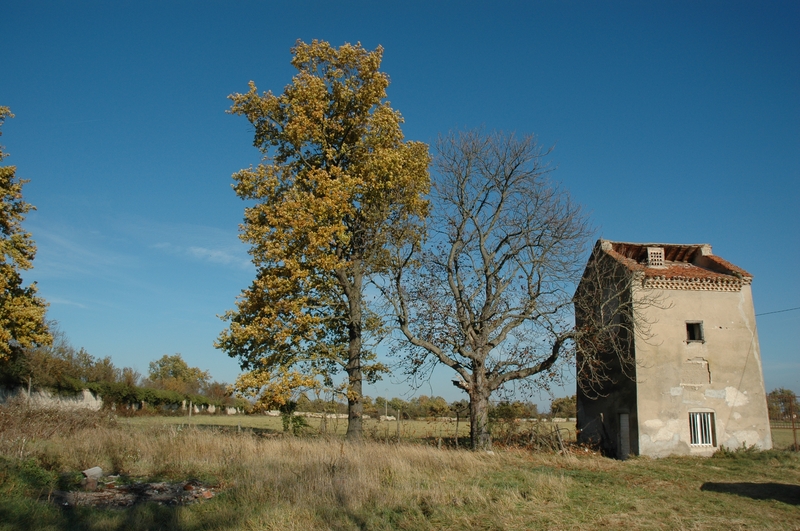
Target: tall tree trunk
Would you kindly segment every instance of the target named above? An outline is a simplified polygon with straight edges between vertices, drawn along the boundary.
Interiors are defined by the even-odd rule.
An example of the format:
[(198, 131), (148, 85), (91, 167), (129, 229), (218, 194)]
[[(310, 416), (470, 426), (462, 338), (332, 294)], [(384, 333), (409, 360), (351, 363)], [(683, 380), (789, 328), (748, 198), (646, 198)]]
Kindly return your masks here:
[(473, 450), (487, 450), (491, 449), (492, 442), (488, 424), (488, 414), (489, 404), (487, 395), (480, 394), (470, 395), (470, 431), (472, 447)]
[(473, 369), (473, 378), (470, 387), (469, 395), (470, 397), (470, 430), (472, 450), (490, 450), (492, 444), (489, 429), (489, 400), (490, 392), (483, 372), (483, 366), (476, 363)]
[(348, 401), (348, 424), (346, 438), (352, 441), (362, 439), (363, 433), (362, 419), (363, 411), (362, 390), (363, 382), (361, 366), (362, 326), (362, 276), (358, 268), (354, 267), (355, 271), (352, 283), (345, 291), (348, 299), (348, 308), (350, 320), (348, 327), (349, 336), (347, 372), (349, 385), (347, 393)]
[(348, 398), (348, 425), (346, 435), (349, 440), (360, 440), (363, 434), (362, 419), (363, 410), (362, 391), (362, 376), (359, 357), (351, 360), (347, 370), (349, 383)]

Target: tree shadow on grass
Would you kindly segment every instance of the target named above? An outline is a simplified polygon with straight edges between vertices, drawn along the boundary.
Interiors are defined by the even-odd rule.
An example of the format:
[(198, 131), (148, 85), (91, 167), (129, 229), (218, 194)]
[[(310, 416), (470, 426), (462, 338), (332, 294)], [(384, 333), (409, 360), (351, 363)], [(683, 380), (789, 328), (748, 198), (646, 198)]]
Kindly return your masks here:
[(745, 482), (723, 483), (707, 482), (702, 485), (700, 490), (705, 491), (732, 494), (759, 500), (773, 500), (792, 505), (800, 505), (800, 486), (796, 485), (777, 483), (757, 483)]
[(241, 529), (241, 517), (231, 508), (219, 508), (192, 515), (182, 513), (190, 508), (165, 506), (154, 503), (145, 503), (122, 509), (104, 509), (88, 507), (59, 507), (45, 501), (27, 500), (21, 504), (18, 499), (15, 504), (0, 503), (0, 529), (12, 529), (20, 531), (32, 531), (46, 528), (67, 531), (88, 531), (100, 528), (110, 531), (194, 531), (214, 529), (229, 531)]

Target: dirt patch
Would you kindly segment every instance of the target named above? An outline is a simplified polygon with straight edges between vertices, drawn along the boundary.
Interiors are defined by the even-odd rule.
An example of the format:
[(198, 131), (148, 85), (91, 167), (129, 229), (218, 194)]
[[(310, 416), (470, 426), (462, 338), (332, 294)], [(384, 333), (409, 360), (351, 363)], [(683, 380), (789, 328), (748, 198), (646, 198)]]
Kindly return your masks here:
[(143, 503), (151, 502), (169, 506), (186, 505), (207, 500), (215, 496), (218, 491), (217, 487), (205, 485), (195, 479), (190, 481), (174, 483), (164, 482), (118, 484), (114, 481), (100, 481), (96, 487), (78, 491), (52, 491), (47, 497), (48, 501), (63, 507), (87, 506), (109, 508), (124, 508)]

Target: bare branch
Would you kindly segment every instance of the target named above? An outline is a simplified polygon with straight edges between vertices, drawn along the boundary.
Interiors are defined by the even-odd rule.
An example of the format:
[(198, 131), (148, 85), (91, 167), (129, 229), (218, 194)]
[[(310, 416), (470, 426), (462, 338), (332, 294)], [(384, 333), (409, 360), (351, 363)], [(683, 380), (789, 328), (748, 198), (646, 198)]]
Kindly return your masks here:
[[(400, 331), (411, 346), (403, 359), (416, 371), (420, 366), (418, 348), (432, 354), (438, 362), (454, 369), (460, 377), (456, 385), (470, 394), (473, 444), (476, 448), (488, 445), (486, 409), (490, 395), (506, 383), (550, 372), (564, 355), (566, 343), (574, 340), (569, 289), (580, 277), (579, 266), (590, 231), (580, 207), (571, 202), (567, 193), (547, 179), (549, 168), (544, 158), (551, 150), (541, 150), (533, 136), (518, 137), (480, 131), (466, 131), (439, 138), (434, 166), (435, 173), (430, 226), (433, 230), (428, 248), (418, 254), (418, 262), (399, 261), (394, 274), (392, 294)], [(544, 343), (551, 345), (546, 354), (539, 354)]]

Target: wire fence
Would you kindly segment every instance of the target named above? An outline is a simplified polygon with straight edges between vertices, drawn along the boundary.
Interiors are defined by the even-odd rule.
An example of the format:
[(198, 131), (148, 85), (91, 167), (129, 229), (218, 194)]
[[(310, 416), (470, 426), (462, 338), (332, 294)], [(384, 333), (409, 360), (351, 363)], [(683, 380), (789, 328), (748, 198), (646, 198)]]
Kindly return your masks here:
[(780, 389), (769, 393), (767, 401), (770, 421), (770, 425), (773, 431), (773, 439), (777, 434), (783, 436), (786, 430), (791, 433), (789, 447), (795, 451), (800, 451), (798, 444), (797, 430), (800, 425), (800, 419), (797, 418), (798, 414), (797, 396), (792, 392), (784, 389)]

